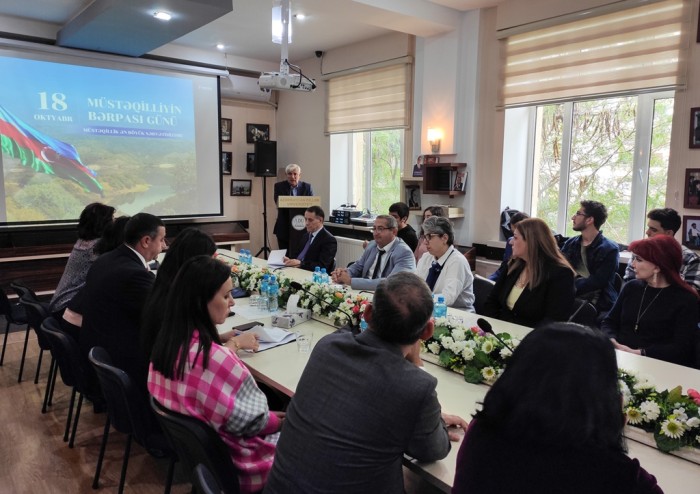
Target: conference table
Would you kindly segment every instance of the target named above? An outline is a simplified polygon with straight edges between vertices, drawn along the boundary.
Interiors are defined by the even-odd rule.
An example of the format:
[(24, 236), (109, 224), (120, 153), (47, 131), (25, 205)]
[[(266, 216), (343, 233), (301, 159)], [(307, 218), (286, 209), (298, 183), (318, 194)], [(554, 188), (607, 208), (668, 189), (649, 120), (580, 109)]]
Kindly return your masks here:
[[(297, 344), (293, 342), (257, 353), (239, 352), (240, 356), (255, 378), (291, 397), (294, 393), (310, 354), (298, 352)], [(695, 491), (700, 484), (700, 464), (662, 452), (653, 447), (628, 439), (627, 444), (630, 457), (638, 459), (643, 467), (655, 476), (666, 494), (684, 494)], [(424, 369), (438, 379), (437, 394), (444, 412), (458, 415), (469, 421), (472, 414), (476, 412), (489, 387), (467, 383), (461, 375), (425, 360)], [(684, 389), (700, 389), (700, 370), (689, 368), (650, 358), (617, 351), (618, 366), (646, 378), (660, 390), (673, 388), (680, 384)], [(450, 492), (455, 473), (456, 459), (461, 441), (452, 443), (450, 454), (441, 461), (425, 463), (405, 458), (404, 465), (425, 480), (444, 492)], [(248, 308), (248, 298), (236, 299), (236, 306), (232, 309), (238, 313), (219, 326), (220, 332), (228, 331), (233, 327), (255, 319), (269, 326), (271, 322), (270, 314)], [(320, 320), (312, 319), (296, 326), (290, 330), (313, 336), (313, 345), (321, 338), (338, 329)], [(483, 318), (490, 322), (496, 333), (506, 332), (518, 338), (524, 337), (532, 329), (491, 318)], [(454, 309), (448, 309), (448, 316), (459, 317), (466, 326), (475, 326), (479, 315)], [(300, 282), (310, 279), (310, 272), (294, 268), (285, 268), (280, 271), (284, 276)], [(265, 265), (266, 261), (255, 258), (255, 264)], [(228, 258), (232, 252), (225, 251)]]

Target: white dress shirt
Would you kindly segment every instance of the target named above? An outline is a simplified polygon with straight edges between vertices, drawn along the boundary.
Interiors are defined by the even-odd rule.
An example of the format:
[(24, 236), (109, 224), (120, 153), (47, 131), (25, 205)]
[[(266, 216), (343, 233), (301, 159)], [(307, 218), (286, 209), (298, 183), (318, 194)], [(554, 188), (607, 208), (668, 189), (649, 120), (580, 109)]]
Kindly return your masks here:
[[(474, 312), (473, 276), (467, 260), (468, 259), (451, 245), (446, 252), (436, 261), (443, 267), (433, 289), (433, 294), (442, 294), (448, 307), (457, 308)], [(432, 262), (436, 260), (433, 255), (426, 253), (420, 259), (417, 266), (416, 274), (423, 279), (427, 279)]]

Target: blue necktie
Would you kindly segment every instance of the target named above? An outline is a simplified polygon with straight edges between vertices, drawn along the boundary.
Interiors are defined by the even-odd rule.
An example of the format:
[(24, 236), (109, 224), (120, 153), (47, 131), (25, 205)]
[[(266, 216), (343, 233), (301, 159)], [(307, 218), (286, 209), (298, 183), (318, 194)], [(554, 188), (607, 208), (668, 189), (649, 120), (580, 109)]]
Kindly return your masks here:
[(427, 277), (426, 282), (432, 292), (437, 280), (438, 279), (442, 269), (442, 267), (437, 261), (433, 261)]
[(308, 234), (308, 239), (304, 246), (302, 250), (297, 257), (298, 260), (303, 261), (308, 251), (313, 239), (313, 235)]

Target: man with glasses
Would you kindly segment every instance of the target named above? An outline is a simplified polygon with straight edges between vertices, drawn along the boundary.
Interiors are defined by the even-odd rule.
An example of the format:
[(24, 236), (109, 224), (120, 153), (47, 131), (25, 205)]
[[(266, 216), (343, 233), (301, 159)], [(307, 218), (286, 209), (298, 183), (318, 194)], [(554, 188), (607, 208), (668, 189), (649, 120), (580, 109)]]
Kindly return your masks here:
[(357, 290), (374, 290), (382, 279), (387, 277), (394, 273), (404, 271), (415, 272), (416, 266), (412, 251), (404, 241), (397, 237), (398, 227), (396, 219), (388, 215), (378, 215), (375, 220), (372, 230), (374, 239), (365, 249), (360, 259), (347, 268), (338, 268), (332, 274), (333, 282), (348, 285)]
[(316, 267), (325, 268), (328, 272), (332, 271), (335, 265), (335, 257), (337, 250), (337, 241), (333, 235), (325, 229), (323, 225), (325, 216), (323, 209), (318, 206), (311, 206), (304, 212), (306, 232), (297, 246), (290, 253), (290, 257), (284, 257), (284, 265), (290, 267), (296, 267), (313, 272)]
[(572, 217), (573, 230), (582, 233), (578, 236), (569, 238), (562, 247), (561, 251), (576, 271), (578, 275), (575, 281), (576, 297), (590, 301), (596, 308), (601, 317), (611, 308), (617, 298), (617, 293), (614, 286), (615, 278), (619, 262), (619, 249), (616, 243), (604, 237), (600, 228), (607, 218), (607, 209), (601, 202), (585, 200), (580, 202), (580, 207)]

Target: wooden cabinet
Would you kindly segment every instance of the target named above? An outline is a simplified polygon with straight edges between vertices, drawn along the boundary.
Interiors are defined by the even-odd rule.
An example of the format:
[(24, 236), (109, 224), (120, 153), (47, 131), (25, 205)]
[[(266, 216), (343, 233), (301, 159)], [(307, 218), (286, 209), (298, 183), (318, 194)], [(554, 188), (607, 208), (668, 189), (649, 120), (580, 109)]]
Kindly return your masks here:
[(465, 194), (467, 174), (466, 169), (466, 163), (437, 163), (433, 164), (425, 164), (423, 171), (423, 194), (435, 194), (448, 195), (452, 197)]

